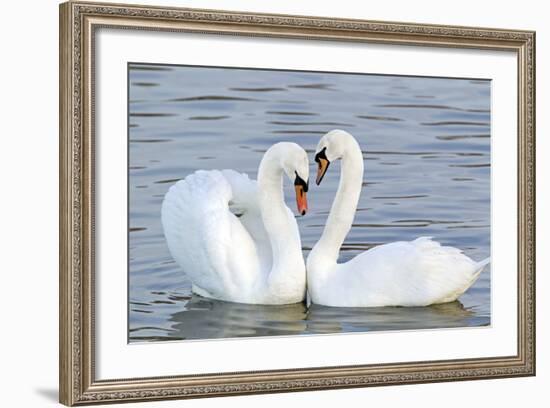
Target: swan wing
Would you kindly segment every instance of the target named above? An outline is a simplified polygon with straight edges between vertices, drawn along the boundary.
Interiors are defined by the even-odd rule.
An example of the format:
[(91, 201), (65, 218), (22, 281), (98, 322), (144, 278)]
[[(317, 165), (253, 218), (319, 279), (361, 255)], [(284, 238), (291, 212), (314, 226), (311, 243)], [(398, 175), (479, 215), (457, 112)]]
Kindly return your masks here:
[(248, 232), (255, 244), (262, 271), (268, 271), (272, 263), (272, 250), (269, 238), (264, 225), (261, 214), (258, 196), (258, 189), (257, 182), (249, 178), (247, 174), (241, 173), (230, 169), (226, 169), (221, 172), (231, 187), (232, 193), (232, 197), (229, 203), (229, 210), (238, 217), (242, 225)]
[(410, 243), (415, 246), (418, 269), (423, 273), (418, 273), (418, 278), (409, 270), (410, 281), (414, 286), (419, 302), (424, 298), (430, 299), (430, 304), (444, 303), (454, 301), (473, 285), (489, 260), (488, 258), (480, 262), (476, 262), (464, 254), (459, 248), (444, 246), (428, 237), (421, 237)]
[(259, 212), (258, 187), (256, 181), (249, 178), (247, 174), (241, 173), (231, 169), (225, 169), (220, 171), (221, 173), (231, 187), (231, 199), (229, 203), (230, 210), (236, 215), (240, 216), (248, 212)]
[(346, 263), (337, 265), (334, 275), (343, 289), (331, 299), (333, 303), (338, 302), (356, 306), (424, 306), (432, 304), (454, 301), (474, 283), (488, 260), (477, 263), (462, 253), (459, 249), (442, 245), (428, 237), (422, 237), (410, 242), (401, 241), (378, 246), (363, 253)]
[(190, 278), (194, 286), (200, 288), (201, 294), (224, 300), (238, 301), (238, 296), (248, 296), (247, 289), (254, 285), (259, 269), (259, 259), (254, 240), (235, 214), (230, 211), (229, 204), (234, 198), (233, 188), (223, 172), (214, 171), (198, 171), (181, 180), (171, 187), (164, 198), (161, 211), (161, 219), (168, 247), (173, 257)]

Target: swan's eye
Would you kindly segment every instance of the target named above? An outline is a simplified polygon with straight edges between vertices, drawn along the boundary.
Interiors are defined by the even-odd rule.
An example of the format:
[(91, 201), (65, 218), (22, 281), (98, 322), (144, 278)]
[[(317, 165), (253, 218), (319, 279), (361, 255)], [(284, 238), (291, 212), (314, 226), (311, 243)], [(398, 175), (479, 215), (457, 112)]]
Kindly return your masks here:
[(301, 186), (304, 192), (308, 192), (308, 182), (304, 181), (298, 174), (295, 170), (296, 179), (295, 177), (294, 185), (297, 186)]
[(320, 152), (316, 154), (314, 159), (316, 163), (319, 163), (321, 158), (322, 159), (329, 161), (328, 160), (326, 156), (326, 147), (323, 147), (323, 148)]

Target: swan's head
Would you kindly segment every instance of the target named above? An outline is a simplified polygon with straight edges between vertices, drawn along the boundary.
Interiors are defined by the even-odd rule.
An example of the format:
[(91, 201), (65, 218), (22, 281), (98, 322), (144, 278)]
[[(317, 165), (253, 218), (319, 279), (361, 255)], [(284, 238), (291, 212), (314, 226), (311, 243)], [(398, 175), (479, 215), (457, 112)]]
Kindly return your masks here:
[(279, 153), (280, 164), (284, 172), (294, 184), (295, 190), (297, 207), (299, 214), (304, 215), (306, 214), (308, 208), (307, 201), (307, 195), (309, 180), (309, 162), (307, 154), (304, 149), (295, 143), (287, 142), (282, 142), (274, 146)]
[(350, 143), (357, 144), (357, 143), (351, 134), (345, 131), (336, 129), (329, 132), (324, 135), (319, 142), (315, 154), (315, 161), (318, 165), (316, 184), (320, 184), (331, 162), (342, 158), (347, 149), (350, 145)]
[(309, 163), (307, 154), (304, 149), (295, 143), (287, 142), (281, 142), (273, 145), (267, 150), (263, 157), (259, 167), (258, 178), (258, 182), (260, 185), (266, 180), (270, 180), (279, 182), (281, 174), (283, 171), (294, 184), (296, 196), (296, 200), (299, 214), (304, 215), (307, 211), (307, 197), (309, 174)]

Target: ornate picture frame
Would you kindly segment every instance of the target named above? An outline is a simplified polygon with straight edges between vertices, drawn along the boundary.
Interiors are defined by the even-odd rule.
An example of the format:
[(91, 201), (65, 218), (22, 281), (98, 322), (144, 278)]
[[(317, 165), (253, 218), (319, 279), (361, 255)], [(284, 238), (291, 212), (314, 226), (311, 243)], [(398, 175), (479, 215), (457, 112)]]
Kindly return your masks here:
[[(60, 402), (69, 406), (94, 403), (123, 402), (327, 389), (525, 376), (535, 375), (535, 32), (525, 31), (353, 20), (144, 6), (68, 2), (60, 5), (60, 316)], [(513, 52), (517, 57), (517, 124), (518, 168), (516, 181), (518, 190), (517, 237), (517, 353), (512, 355), (465, 359), (378, 364), (369, 364), (260, 371), (98, 380), (96, 376), (95, 316), (94, 311), (96, 295), (95, 284), (95, 126), (94, 59), (96, 30), (106, 28), (167, 32), (215, 34), (293, 39), (439, 47)]]

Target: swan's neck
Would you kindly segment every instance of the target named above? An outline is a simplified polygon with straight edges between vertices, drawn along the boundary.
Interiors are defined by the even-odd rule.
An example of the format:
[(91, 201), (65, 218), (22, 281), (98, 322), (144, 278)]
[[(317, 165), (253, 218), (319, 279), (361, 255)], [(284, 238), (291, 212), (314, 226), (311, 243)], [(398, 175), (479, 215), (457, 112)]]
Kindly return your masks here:
[(308, 258), (308, 270), (311, 264), (313, 270), (317, 265), (324, 265), (324, 270), (336, 264), (341, 246), (352, 225), (360, 195), (362, 184), (364, 166), (362, 153), (357, 143), (354, 140), (347, 144), (342, 155), (339, 186), (328, 217), (322, 236), (312, 250)]
[(278, 287), (296, 284), (296, 280), (305, 281), (305, 268), (301, 248), (301, 244), (296, 222), (289, 213), (284, 201), (283, 184), (283, 172), (280, 162), (277, 157), (271, 157), (269, 150), (260, 164), (258, 175), (259, 199), (262, 218), (267, 233), (269, 237), (272, 250), (272, 267), (268, 277), (268, 284), (273, 287)]

